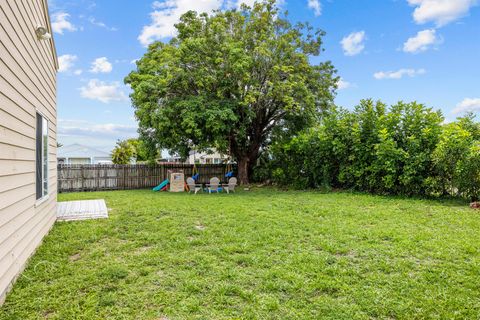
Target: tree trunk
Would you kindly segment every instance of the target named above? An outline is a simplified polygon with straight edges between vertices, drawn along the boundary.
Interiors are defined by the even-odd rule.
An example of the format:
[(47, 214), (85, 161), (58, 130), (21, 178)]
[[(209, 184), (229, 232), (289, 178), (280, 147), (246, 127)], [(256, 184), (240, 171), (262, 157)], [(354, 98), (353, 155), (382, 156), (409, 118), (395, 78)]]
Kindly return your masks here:
[(249, 183), (249, 172), (248, 168), (249, 160), (247, 157), (243, 157), (238, 160), (238, 179), (240, 184), (243, 185), (248, 185)]

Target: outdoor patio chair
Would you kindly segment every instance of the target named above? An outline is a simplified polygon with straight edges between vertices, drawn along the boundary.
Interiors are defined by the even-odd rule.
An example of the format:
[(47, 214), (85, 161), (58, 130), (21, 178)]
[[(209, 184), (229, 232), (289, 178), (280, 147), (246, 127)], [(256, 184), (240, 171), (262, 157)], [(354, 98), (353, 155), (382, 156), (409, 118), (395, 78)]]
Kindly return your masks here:
[(220, 184), (220, 179), (216, 177), (214, 177), (210, 179), (210, 183), (205, 185), (207, 188), (209, 193), (216, 192), (218, 193), (218, 191)]
[(197, 192), (202, 190), (202, 184), (196, 184), (195, 180), (191, 177), (187, 178), (187, 185), (189, 189), (189, 193), (193, 192), (191, 191), (193, 191), (195, 195)]
[(228, 180), (228, 184), (224, 184), (222, 185), (223, 189), (227, 191), (227, 193), (231, 192), (235, 192), (235, 187), (237, 184), (237, 178), (233, 177)]

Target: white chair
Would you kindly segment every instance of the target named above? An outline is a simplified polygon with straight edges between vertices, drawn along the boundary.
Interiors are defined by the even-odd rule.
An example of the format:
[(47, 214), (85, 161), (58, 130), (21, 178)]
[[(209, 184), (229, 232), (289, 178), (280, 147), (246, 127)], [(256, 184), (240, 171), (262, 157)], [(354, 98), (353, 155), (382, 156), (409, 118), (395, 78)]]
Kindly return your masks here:
[(227, 193), (231, 192), (235, 192), (235, 187), (237, 184), (237, 178), (233, 177), (229, 179), (228, 184), (224, 184), (222, 185), (223, 189), (227, 191)]
[(197, 192), (202, 190), (202, 185), (200, 184), (196, 184), (194, 179), (192, 177), (188, 177), (190, 178), (187, 178), (187, 185), (189, 189), (189, 193), (193, 191), (194, 191), (194, 194), (197, 194)]
[(214, 177), (210, 179), (210, 183), (208, 184), (206, 184), (206, 186), (208, 189), (209, 194), (213, 193), (211, 192), (217, 192), (218, 194), (218, 190), (220, 185), (220, 179), (216, 177)]

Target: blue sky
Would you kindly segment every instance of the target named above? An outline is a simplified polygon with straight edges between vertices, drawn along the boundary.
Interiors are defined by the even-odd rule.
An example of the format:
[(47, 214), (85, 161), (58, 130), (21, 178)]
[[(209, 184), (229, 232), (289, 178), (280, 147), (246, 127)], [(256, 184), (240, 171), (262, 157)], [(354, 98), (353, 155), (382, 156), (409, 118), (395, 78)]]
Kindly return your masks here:
[[(480, 0), (283, 0), (281, 6), (289, 12), (289, 19), (293, 21), (309, 21), (312, 25), (322, 28), (327, 34), (324, 40), (325, 52), (312, 62), (331, 60), (342, 79), (335, 103), (351, 109), (363, 98), (380, 99), (390, 104), (399, 100), (410, 101), (414, 100), (442, 110), (448, 121), (468, 110), (480, 111)], [(76, 143), (87, 144), (109, 152), (117, 140), (136, 136), (136, 123), (128, 96), (129, 88), (123, 85), (123, 78), (135, 68), (134, 61), (142, 56), (148, 43), (155, 40), (168, 40), (174, 33), (173, 25), (181, 13), (190, 9), (201, 11), (238, 6), (239, 2), (254, 2), (250, 0), (129, 0), (49, 0), (50, 11), (61, 69), (58, 75), (58, 125), (59, 141), (65, 145)]]

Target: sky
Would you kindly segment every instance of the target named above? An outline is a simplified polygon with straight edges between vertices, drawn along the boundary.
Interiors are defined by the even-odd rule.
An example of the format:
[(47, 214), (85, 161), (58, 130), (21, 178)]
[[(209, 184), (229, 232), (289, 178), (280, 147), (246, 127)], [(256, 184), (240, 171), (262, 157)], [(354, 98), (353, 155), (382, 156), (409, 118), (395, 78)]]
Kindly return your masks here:
[[(312, 64), (330, 60), (336, 68), (341, 79), (335, 103), (351, 110), (361, 99), (372, 98), (392, 105), (398, 101), (416, 101), (442, 111), (448, 122), (468, 111), (480, 111), (480, 0), (281, 0), (281, 8), (289, 12), (288, 17), (292, 22), (305, 21), (325, 31), (324, 52), (318, 57), (312, 58)], [(60, 66), (58, 77), (58, 139), (64, 146), (75, 143), (86, 144), (104, 151), (111, 151), (117, 140), (137, 136), (137, 125), (129, 98), (130, 90), (122, 81), (135, 67), (135, 62), (146, 52), (148, 44), (156, 40), (167, 41), (176, 34), (174, 26), (181, 14), (189, 10), (201, 12), (238, 7), (241, 2), (252, 4), (252, 0), (49, 0), (50, 13)]]

